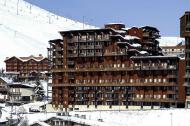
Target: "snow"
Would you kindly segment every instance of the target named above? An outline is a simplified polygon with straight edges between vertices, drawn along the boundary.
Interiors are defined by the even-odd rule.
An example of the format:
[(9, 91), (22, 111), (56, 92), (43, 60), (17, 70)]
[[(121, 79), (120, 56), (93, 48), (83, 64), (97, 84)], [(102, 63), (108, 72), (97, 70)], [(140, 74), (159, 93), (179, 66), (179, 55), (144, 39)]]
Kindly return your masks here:
[[(68, 120), (76, 122), (79, 122), (91, 125), (102, 126), (154, 126), (171, 126), (169, 125), (176, 126), (189, 126), (190, 122), (190, 109), (168, 109), (148, 110), (128, 110), (122, 111), (124, 110), (103, 111), (73, 111), (69, 112), (70, 117), (66, 116), (58, 116), (57, 117), (56, 112), (46, 112), (36, 113), (30, 114), (28, 112), (30, 111), (28, 111), (30, 107), (38, 107), (47, 103), (43, 102), (33, 102), (35, 103), (31, 103), (23, 105), (19, 107), (13, 107), (14, 109), (13, 113), (14, 112), (24, 112), (28, 113), (28, 114), (22, 114), (20, 115), (24, 117), (29, 120), (29, 124), (33, 124), (36, 122), (42, 122), (53, 117), (59, 118), (64, 120)], [(9, 111), (10, 112), (12, 107), (8, 106), (4, 106), (6, 107), (2, 109), (2, 116), (0, 119), (0, 121), (5, 121), (6, 117), (10, 117)], [(82, 115), (86, 115), (86, 119), (85, 119), (81, 117)], [(78, 114), (78, 117), (75, 115)]]
[[(86, 115), (87, 119), (90, 118), (91, 120), (95, 120), (102, 119), (104, 123), (109, 125), (110, 126), (171, 126), (169, 125), (176, 126), (189, 126), (190, 122), (190, 118), (189, 113), (190, 115), (190, 110), (188, 109), (170, 109), (166, 110), (144, 110), (126, 111), (100, 111), (82, 112), (72, 112), (76, 114), (77, 113), (80, 115)], [(104, 126), (104, 125), (105, 124), (101, 125)]]
[(139, 37), (127, 35), (124, 37), (127, 41), (128, 40), (140, 39)]
[(9, 84), (13, 82), (12, 78), (4, 77), (0, 77), (0, 78), (6, 82), (8, 84)]
[[(61, 38), (61, 37), (58, 32), (59, 31), (78, 29), (91, 29), (96, 27), (84, 24), (83, 24), (77, 21), (71, 20), (54, 14), (40, 8), (36, 6), (30, 4), (22, 0), (19, 0), (19, 4), (17, 0), (0, 0), (0, 37), (1, 39), (0, 44), (1, 42), (0, 51), (0, 67), (5, 67), (5, 64), (2, 62), (7, 58), (5, 57), (18, 56), (26, 56), (43, 54), (45, 57), (47, 54), (47, 47), (49, 47), (48, 41), (52, 39), (56, 39)], [(18, 6), (18, 14), (17, 11), (17, 4)]]
[(185, 43), (185, 39), (180, 37), (161, 37), (160, 39), (156, 39), (159, 41), (159, 45), (162, 46), (175, 46), (180, 43), (182, 42), (183, 46)]
[(141, 47), (141, 45), (139, 44), (135, 43), (130, 45), (133, 47)]
[(146, 51), (140, 51), (140, 54), (148, 54), (148, 52)]

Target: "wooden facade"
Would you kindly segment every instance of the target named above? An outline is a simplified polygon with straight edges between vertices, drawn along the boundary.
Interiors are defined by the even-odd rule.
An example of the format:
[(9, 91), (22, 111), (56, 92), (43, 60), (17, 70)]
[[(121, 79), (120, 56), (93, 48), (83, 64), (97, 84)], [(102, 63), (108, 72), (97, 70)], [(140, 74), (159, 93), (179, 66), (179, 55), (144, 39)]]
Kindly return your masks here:
[(5, 61), (6, 65), (6, 72), (17, 72), (21, 73), (19, 75), (19, 79), (23, 80), (34, 77), (40, 74), (42, 72), (51, 70), (50, 69), (50, 63), (48, 59), (49, 58), (44, 57), (41, 55), (37, 56), (37, 57), (32, 55), (28, 57), (17, 57), (15, 56), (8, 58), (7, 57)]
[(2, 76), (1, 78), (0, 76), (0, 102), (4, 102), (8, 100), (8, 94), (7, 83)]
[(50, 40), (49, 57), (51, 58), (52, 70), (52, 104), (56, 107), (68, 108), (70, 104), (71, 106), (80, 105), (84, 105), (88, 106), (93, 105), (96, 107), (100, 105), (110, 106), (108, 107), (117, 106), (136, 106), (148, 106), (177, 107), (183, 107), (185, 100), (183, 84), (179, 81), (182, 76), (179, 72), (184, 72), (179, 70), (179, 66), (181, 63), (179, 58), (174, 56), (163, 56), (157, 40), (156, 39), (160, 37), (159, 32), (156, 28), (148, 26), (140, 28), (125, 29), (123, 24), (108, 24), (103, 29), (79, 30), (60, 32), (63, 37), (63, 40)]
[(168, 56), (175, 55), (176, 55), (182, 58), (185, 58), (185, 45), (177, 45), (175, 46), (161, 46), (163, 54)]
[(185, 53), (186, 67), (185, 72), (186, 70), (185, 77), (185, 82), (186, 90), (187, 98), (186, 96), (187, 103), (187, 107), (190, 108), (190, 13), (188, 10), (180, 19), (180, 33), (181, 37), (185, 37)]

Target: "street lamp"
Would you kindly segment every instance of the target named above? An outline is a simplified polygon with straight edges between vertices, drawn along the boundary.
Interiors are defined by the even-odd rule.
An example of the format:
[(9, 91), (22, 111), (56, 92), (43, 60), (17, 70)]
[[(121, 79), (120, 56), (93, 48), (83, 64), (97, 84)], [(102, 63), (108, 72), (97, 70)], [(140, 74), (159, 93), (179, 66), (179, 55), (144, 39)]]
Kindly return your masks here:
[(173, 126), (173, 122), (172, 117), (173, 119), (173, 115), (174, 114), (170, 113), (171, 117), (170, 119), (171, 123), (171, 126)]

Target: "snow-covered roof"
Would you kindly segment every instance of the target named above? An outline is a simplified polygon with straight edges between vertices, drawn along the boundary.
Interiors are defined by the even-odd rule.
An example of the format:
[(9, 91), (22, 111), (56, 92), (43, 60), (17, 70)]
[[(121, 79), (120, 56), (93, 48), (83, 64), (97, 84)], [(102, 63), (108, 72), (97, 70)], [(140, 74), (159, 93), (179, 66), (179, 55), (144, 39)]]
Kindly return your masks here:
[(125, 25), (124, 23), (119, 23), (121, 22), (117, 23), (113, 23), (115, 22), (111, 23), (107, 23), (104, 25), (115, 25), (113, 24)]
[(159, 46), (175, 46), (179, 44), (180, 43), (182, 43), (183, 46), (185, 43), (185, 39), (180, 37), (162, 37), (156, 40), (160, 41), (159, 42)]
[(126, 33), (126, 31), (122, 30), (116, 30), (112, 29), (116, 32), (122, 34), (122, 33)]
[(5, 62), (10, 59), (12, 58), (16, 58), (21, 61), (26, 62), (30, 60), (34, 60), (38, 62), (43, 60), (47, 58), (46, 57), (40, 56), (34, 56), (32, 55), (28, 57), (15, 57), (17, 56), (7, 57), (5, 60)]
[(35, 86), (36, 85), (32, 85), (23, 83), (13, 83), (8, 85), (10, 86), (8, 87), (14, 87), (27, 88), (34, 88)]
[(122, 28), (122, 30), (126, 30), (126, 31), (132, 28)]
[(13, 82), (12, 78), (4, 77), (0, 77), (0, 78), (8, 84), (12, 83)]
[(135, 36), (126, 35), (124, 38), (127, 40), (141, 39), (139, 37)]
[(31, 124), (29, 125), (39, 124), (37, 125), (44, 126), (50, 126), (50, 125), (44, 122), (40, 121), (36, 121)]
[(149, 52), (145, 51), (140, 51), (140, 54), (147, 54)]
[(139, 44), (135, 43), (130, 45), (133, 47), (141, 47), (141, 45)]

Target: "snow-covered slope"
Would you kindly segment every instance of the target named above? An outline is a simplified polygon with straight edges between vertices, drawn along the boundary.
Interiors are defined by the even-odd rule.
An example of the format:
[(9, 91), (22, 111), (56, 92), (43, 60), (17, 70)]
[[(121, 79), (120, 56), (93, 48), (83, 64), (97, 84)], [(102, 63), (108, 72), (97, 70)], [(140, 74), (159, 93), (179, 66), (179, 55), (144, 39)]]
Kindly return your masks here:
[(58, 32), (59, 31), (75, 29), (91, 28), (95, 28), (94, 26), (86, 25), (77, 21), (72, 20), (62, 17), (56, 15), (40, 8), (30, 4), (22, 0), (0, 0), (0, 55), (0, 68), (5, 66), (3, 61), (4, 61), (6, 57), (9, 57), (14, 55), (18, 56), (22, 56), (37, 55), (42, 54), (46, 57), (47, 52), (46, 48), (48, 47), (48, 42), (50, 39), (54, 39), (59, 38), (61, 37)]
[(182, 44), (185, 44), (185, 39), (180, 37), (160, 37), (162, 38), (158, 39), (160, 47), (161, 46), (174, 46), (182, 42)]

